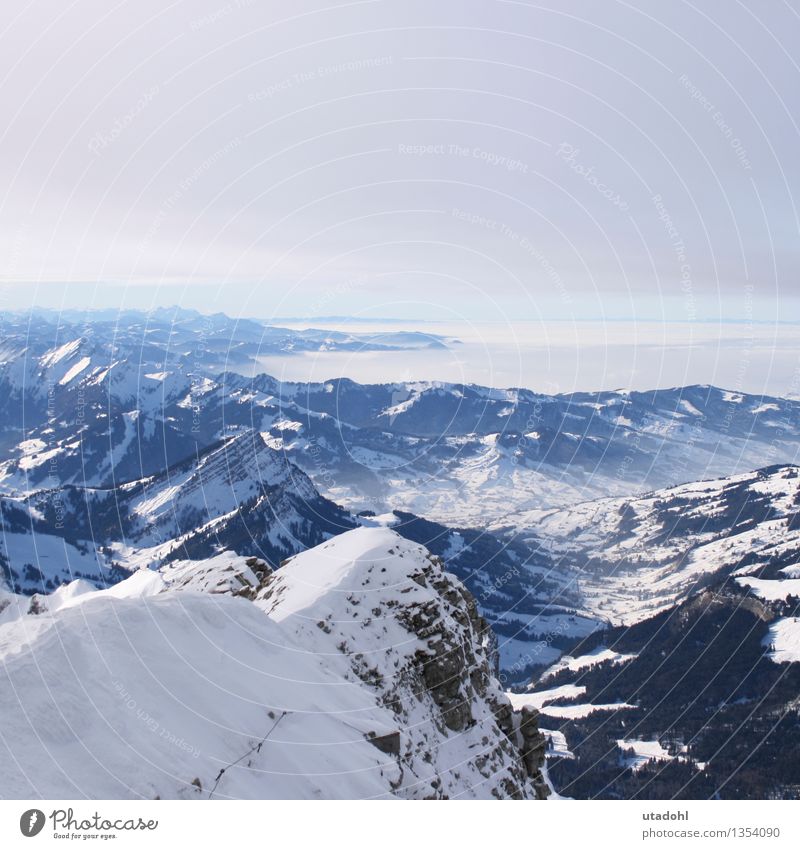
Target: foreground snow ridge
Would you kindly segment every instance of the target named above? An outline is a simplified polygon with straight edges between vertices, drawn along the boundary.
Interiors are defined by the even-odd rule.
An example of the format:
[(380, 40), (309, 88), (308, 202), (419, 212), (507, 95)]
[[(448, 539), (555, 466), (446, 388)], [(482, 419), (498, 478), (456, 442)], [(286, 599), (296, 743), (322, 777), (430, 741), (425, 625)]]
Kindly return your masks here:
[(227, 556), (140, 572), (108, 591), (94, 591), (82, 581), (45, 596), (0, 595), (1, 738), (10, 755), (0, 777), (0, 797), (14, 798), (544, 798), (549, 792), (541, 772), (546, 738), (537, 729), (535, 709), (515, 713), (494, 675), (492, 637), (471, 596), (426, 550), (386, 528), (358, 528), (293, 558), (274, 574), (261, 561)]

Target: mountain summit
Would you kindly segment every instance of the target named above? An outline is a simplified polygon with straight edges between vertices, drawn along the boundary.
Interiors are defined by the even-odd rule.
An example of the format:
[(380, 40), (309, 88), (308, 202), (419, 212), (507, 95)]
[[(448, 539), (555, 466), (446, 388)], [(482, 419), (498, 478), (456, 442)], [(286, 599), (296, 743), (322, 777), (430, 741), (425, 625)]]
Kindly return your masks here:
[[(384, 528), (359, 528), (296, 556), (274, 574), (230, 555), (209, 562), (202, 579), (211, 592), (197, 592), (201, 583), (175, 579), (176, 567), (140, 571), (110, 589), (98, 591), (79, 581), (34, 599), (6, 594), (0, 601), (0, 644), (7, 684), (0, 691), (5, 739), (12, 752), (0, 781), (0, 795), (6, 798), (90, 796), (96, 798), (545, 798), (549, 791), (542, 773), (545, 740), (536, 727), (536, 712), (514, 713), (495, 676), (492, 636), (468, 591), (423, 548)], [(213, 580), (212, 567), (231, 581)], [(251, 593), (232, 589), (252, 582)]]

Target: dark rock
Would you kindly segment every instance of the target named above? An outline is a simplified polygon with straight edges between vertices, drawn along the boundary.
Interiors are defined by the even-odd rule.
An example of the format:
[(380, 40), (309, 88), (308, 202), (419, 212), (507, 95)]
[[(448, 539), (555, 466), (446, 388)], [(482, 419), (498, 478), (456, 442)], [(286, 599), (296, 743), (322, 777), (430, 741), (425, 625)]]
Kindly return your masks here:
[(396, 757), (400, 755), (400, 732), (396, 731), (388, 734), (381, 735), (377, 735), (371, 732), (365, 738), (374, 746), (382, 752)]

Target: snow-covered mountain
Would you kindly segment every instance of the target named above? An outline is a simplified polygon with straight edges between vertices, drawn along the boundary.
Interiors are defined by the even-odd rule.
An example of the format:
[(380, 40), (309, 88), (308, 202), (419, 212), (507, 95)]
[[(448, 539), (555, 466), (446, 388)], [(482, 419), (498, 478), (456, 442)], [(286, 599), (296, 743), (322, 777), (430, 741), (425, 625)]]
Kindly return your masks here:
[(353, 518), (336, 505), (320, 496), (307, 476), (281, 454), (268, 447), (258, 432), (241, 432), (156, 475), (106, 488), (71, 485), (0, 498), (4, 534), (0, 538), (0, 566), (8, 584), (18, 591), (29, 592), (52, 589), (78, 576), (102, 585), (116, 581), (128, 570), (181, 558), (200, 560), (226, 550), (259, 557), (276, 564), (286, 557), (355, 526)]
[[(607, 392), (549, 396), (522, 389), (491, 389), (478, 386), (423, 382), (364, 385), (341, 379), (309, 384), (283, 383), (264, 374), (251, 378), (235, 373), (239, 356), (252, 358), (279, 331), (256, 322), (179, 313), (172, 320), (158, 313), (124, 315), (117, 321), (52, 324), (37, 317), (8, 319), (0, 360), (0, 489), (16, 492), (71, 482), (103, 487), (151, 476), (242, 430), (256, 430), (310, 476), (322, 494), (356, 512), (400, 509), (446, 523), (473, 526), (506, 517), (507, 512), (568, 505), (606, 495), (628, 495), (707, 477), (727, 476), (777, 462), (796, 462), (800, 430), (800, 402), (695, 386), (649, 392)], [(267, 352), (311, 350), (295, 342), (281, 342)], [(305, 336), (308, 346), (333, 345), (334, 341)], [(397, 345), (415, 345), (400, 333)]]
[(518, 510), (571, 504), (604, 495), (625, 495), (708, 477), (726, 476), (776, 462), (795, 462), (800, 434), (800, 405), (795, 401), (744, 395), (701, 385), (650, 392), (616, 392), (547, 396), (520, 389), (497, 390), (474, 386), (423, 383), (364, 386), (345, 380), (309, 385), (285, 385), (261, 376), (239, 388), (232, 380), (227, 399), (257, 406), (280, 398), (281, 421), (261, 424), (274, 441), (312, 476), (324, 492), (354, 510), (399, 508), (440, 521), (480, 524)]
[(569, 656), (543, 673), (527, 692), (511, 696), (516, 706), (531, 705), (540, 709), (542, 729), (550, 742), (548, 750), (549, 775), (560, 794), (585, 798), (764, 798), (797, 799), (798, 791), (797, 753), (800, 745), (800, 596), (794, 570), (784, 568), (774, 579), (732, 578), (722, 573), (672, 607), (632, 625), (609, 627), (573, 644)]
[(289, 330), (246, 319), (233, 319), (221, 314), (207, 316), (178, 308), (148, 312), (94, 313), (36, 311), (28, 314), (0, 313), (0, 448), (7, 457), (0, 467), (0, 487), (17, 489), (46, 484), (77, 482), (101, 485), (147, 476), (184, 459), (223, 436), (224, 425), (211, 432), (199, 422), (206, 396), (225, 383), (216, 376), (226, 368), (254, 369), (260, 357), (278, 353), (289, 355), (315, 351), (399, 351), (446, 344), (446, 339), (407, 333), (355, 334), (317, 330)]
[[(720, 791), (747, 795), (752, 781), (778, 797), (793, 793), (792, 769), (770, 743), (750, 757), (757, 772), (733, 772), (759, 733), (800, 741), (797, 716), (800, 658), (800, 468), (800, 402), (694, 386), (671, 390), (547, 396), (524, 390), (432, 383), (358, 384), (345, 379), (305, 385), (240, 375), (262, 351), (301, 351), (356, 342), (311, 331), (298, 333), (218, 316), (159, 312), (105, 317), (1, 316), (6, 330), (0, 352), (0, 645), (13, 674), (27, 676), (39, 661), (64, 670), (67, 650), (111, 717), (108, 733), (134, 735), (146, 755), (130, 776), (134, 790), (86, 776), (91, 792), (127, 795), (202, 795), (240, 748), (255, 775), (223, 772), (215, 795), (529, 796), (543, 793), (541, 714), (555, 786), (567, 795), (677, 795)], [(159, 676), (187, 674), (186, 693), (211, 707), (209, 723), (185, 714), (177, 688), (170, 701), (146, 681), (145, 666), (109, 694), (105, 669), (128, 669), (131, 644), (122, 633), (136, 633), (137, 661), (159, 653)], [(241, 656), (252, 676), (226, 664), (228, 698), (215, 702), (211, 661)], [(62, 757), (114, 743), (96, 729), (76, 736)], [(31, 690), (31, 703), (63, 731), (65, 727), (45, 687)], [(149, 724), (181, 750), (174, 773)], [(361, 338), (358, 344), (416, 346), (423, 341), (396, 333), (394, 340)], [(64, 705), (86, 711), (78, 685), (66, 684)], [(281, 753), (267, 763), (257, 743), (274, 737)], [(154, 706), (133, 721), (119, 703)], [(493, 676), (495, 671), (523, 716), (514, 715)], [(265, 717), (262, 681), (276, 677)], [(321, 752), (326, 773), (304, 772)], [(192, 620), (198, 620), (197, 644), (185, 645)], [(294, 776), (280, 787), (271, 769)], [(41, 753), (23, 751), (39, 771)], [(274, 705), (293, 704), (291, 721)], [(173, 726), (191, 731), (176, 742)], [(69, 797), (67, 784), (47, 786)], [(304, 726), (306, 714), (326, 719)]]
[(4, 741), (11, 754), (0, 778), (0, 796), (7, 798), (496, 798), (545, 798), (548, 790), (541, 770), (545, 742), (532, 711), (514, 712), (494, 675), (491, 632), (466, 589), (423, 548), (384, 528), (359, 528), (293, 558), (275, 576), (240, 561), (237, 581), (253, 593), (232, 595), (211, 573), (223, 577), (237, 570), (230, 556), (205, 565), (206, 593), (176, 563), (159, 571), (142, 570), (109, 590), (96, 591), (80, 580), (34, 599), (6, 594), (0, 599), (0, 647), (5, 682), (0, 689)]
[[(345, 380), (291, 385), (263, 375), (253, 378), (218, 371), (191, 347), (204, 332), (216, 340), (207, 350), (224, 351), (226, 339), (249, 344), (266, 328), (217, 316), (159, 313), (84, 323), (81, 333), (52, 348), (80, 324), (74, 315), (64, 325), (29, 320), (31, 345), (7, 357), (0, 371), (6, 383), (5, 460), (0, 459), (1, 508), (5, 532), (0, 548), (0, 565), (13, 586), (26, 592), (42, 591), (79, 575), (103, 587), (137, 566), (181, 558), (199, 560), (224, 551), (259, 557), (273, 564), (361, 521), (355, 511), (395, 511), (388, 524), (442, 556), (476, 596), (499, 638), (502, 667), (523, 679), (529, 667), (554, 663), (566, 644), (619, 617), (642, 618), (674, 603), (698, 582), (698, 568), (674, 569), (669, 551), (695, 546), (686, 521), (661, 552), (641, 524), (639, 542), (654, 558), (618, 563), (619, 510), (631, 512), (641, 492), (652, 486), (761, 466), (765, 458), (785, 459), (797, 456), (799, 403), (697, 387), (651, 392), (547, 396), (527, 391), (425, 383), (362, 385)], [(718, 523), (721, 534), (741, 520), (728, 510)], [(609, 561), (602, 566), (591, 554), (592, 543)], [(711, 497), (696, 504), (699, 514), (713, 507)], [(716, 550), (710, 549), (709, 571), (717, 570)]]
[[(592, 633), (602, 624), (591, 612), (585, 612), (579, 585), (572, 570), (561, 569), (548, 550), (546, 540), (538, 540), (531, 534), (523, 541), (508, 533), (492, 533), (484, 529), (470, 528), (454, 528), (397, 510), (392, 515), (378, 518), (403, 536), (422, 545), (445, 561), (448, 569), (458, 576), (478, 600), (482, 614), (489, 622), (497, 638), (501, 672), (504, 680), (523, 681), (531, 668), (556, 661), (561, 653), (560, 646)], [(363, 516), (360, 521), (368, 523), (375, 520)]]
[(565, 509), (525, 514), (514, 519), (535, 529), (534, 541), (552, 552), (554, 567), (571, 576), (579, 594), (578, 609), (598, 626), (585, 637), (558, 644), (566, 654), (552, 666), (535, 668), (526, 692), (513, 696), (515, 704), (539, 708), (549, 745), (550, 773), (558, 792), (582, 797), (705, 798), (720, 794), (734, 798), (797, 798), (796, 750), (800, 744), (800, 473), (797, 466), (773, 466), (755, 472), (661, 490), (635, 498), (602, 499)]
[(535, 545), (547, 547), (559, 569), (572, 574), (580, 587), (581, 609), (612, 624), (631, 625), (669, 608), (704, 586), (727, 576), (756, 576), (760, 579), (786, 580), (781, 570), (793, 568), (800, 560), (800, 467), (775, 466), (743, 474), (660, 490), (635, 498), (600, 499), (563, 509), (514, 515), (514, 526), (501, 529), (525, 540), (529, 528)]

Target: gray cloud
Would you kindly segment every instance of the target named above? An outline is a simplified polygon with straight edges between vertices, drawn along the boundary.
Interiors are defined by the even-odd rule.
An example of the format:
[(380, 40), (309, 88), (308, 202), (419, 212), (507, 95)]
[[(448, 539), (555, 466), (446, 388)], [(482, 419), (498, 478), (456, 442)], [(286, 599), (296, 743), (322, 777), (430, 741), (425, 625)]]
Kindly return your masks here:
[(791, 49), (800, 37), (800, 19), (789, 5), (747, 3), (561, 3), (551, 11), (526, 2), (366, 2), (330, 4), (211, 0), (167, 6), (151, 0), (114, 7), (84, 0), (72, 5), (36, 0), (8, 25), (0, 42), (1, 180), (0, 251), (7, 301), (59, 302), (65, 294), (98, 304), (174, 302), (264, 315), (301, 313), (308, 303), (361, 276), (370, 283), (343, 291), (340, 312), (363, 308), (388, 315), (457, 310), (475, 316), (596, 316), (736, 317), (755, 299), (760, 318), (783, 316), (797, 276), (798, 68)]

